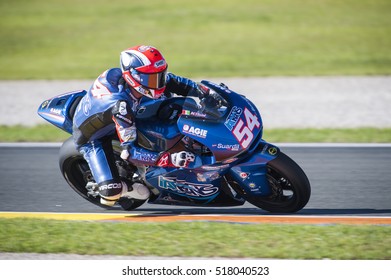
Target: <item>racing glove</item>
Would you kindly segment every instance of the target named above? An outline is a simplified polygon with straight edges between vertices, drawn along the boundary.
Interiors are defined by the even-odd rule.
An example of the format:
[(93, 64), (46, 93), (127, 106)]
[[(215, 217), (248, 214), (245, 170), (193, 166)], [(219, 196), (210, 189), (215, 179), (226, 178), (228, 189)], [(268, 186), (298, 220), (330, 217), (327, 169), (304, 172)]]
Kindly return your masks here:
[(180, 152), (171, 154), (168, 152), (164, 152), (160, 157), (157, 162), (157, 166), (164, 167), (174, 167), (179, 168), (184, 167), (188, 167), (189, 164), (195, 160), (195, 155), (192, 153), (184, 151)]
[(201, 99), (205, 98), (206, 97), (210, 94), (210, 89), (207, 87), (199, 83), (200, 84), (197, 84), (198, 97)]
[(199, 99), (200, 97), (202, 107), (213, 108), (219, 108), (223, 105), (223, 101), (222, 97), (218, 94), (214, 92), (211, 92), (209, 88), (201, 84), (197, 84)]
[(221, 96), (216, 93), (210, 93), (208, 96), (203, 99), (203, 101), (204, 105), (208, 108), (219, 108), (222, 106), (223, 102), (223, 100)]

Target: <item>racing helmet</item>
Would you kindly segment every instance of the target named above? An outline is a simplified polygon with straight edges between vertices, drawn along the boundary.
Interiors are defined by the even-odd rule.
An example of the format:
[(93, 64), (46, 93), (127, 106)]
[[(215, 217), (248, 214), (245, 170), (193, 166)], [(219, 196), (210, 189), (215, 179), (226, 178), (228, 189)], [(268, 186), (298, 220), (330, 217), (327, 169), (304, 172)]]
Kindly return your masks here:
[(127, 84), (144, 96), (154, 99), (161, 97), (166, 87), (167, 68), (168, 68), (166, 61), (160, 52), (155, 47), (142, 45), (140, 46), (136, 46), (122, 51), (120, 55), (120, 63), (123, 77)]

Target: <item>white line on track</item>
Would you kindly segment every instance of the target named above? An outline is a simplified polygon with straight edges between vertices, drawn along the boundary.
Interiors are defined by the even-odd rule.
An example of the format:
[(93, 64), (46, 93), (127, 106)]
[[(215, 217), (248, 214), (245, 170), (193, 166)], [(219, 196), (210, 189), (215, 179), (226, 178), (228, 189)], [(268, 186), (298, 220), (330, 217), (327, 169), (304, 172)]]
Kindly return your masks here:
[[(391, 143), (271, 143), (274, 145), (281, 147), (301, 147), (308, 148), (306, 147), (315, 148), (351, 148), (349, 147), (358, 148), (387, 148), (391, 147)], [(14, 143), (0, 142), (0, 148), (6, 147), (15, 148), (29, 148), (36, 147), (43, 148), (60, 147), (63, 143), (53, 142), (55, 143), (49, 142), (40, 142), (42, 143), (34, 142), (22, 142)]]

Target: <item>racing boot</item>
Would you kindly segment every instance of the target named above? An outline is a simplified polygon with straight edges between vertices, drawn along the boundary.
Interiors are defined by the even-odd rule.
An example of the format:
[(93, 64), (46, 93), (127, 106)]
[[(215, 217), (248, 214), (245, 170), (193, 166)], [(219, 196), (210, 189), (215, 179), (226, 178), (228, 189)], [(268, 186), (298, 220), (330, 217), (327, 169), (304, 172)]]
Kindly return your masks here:
[(114, 206), (114, 205), (119, 198), (120, 198), (124, 188), (123, 183), (124, 182), (113, 180), (107, 180), (109, 181), (102, 182), (98, 184), (99, 192), (101, 199), (100, 198), (100, 203), (107, 206)]
[(100, 203), (107, 206), (111, 207), (114, 206), (118, 199), (122, 197), (140, 200), (145, 200), (149, 198), (150, 194), (149, 190), (147, 187), (140, 183), (134, 183), (130, 186), (126, 183), (123, 180), (120, 184), (122, 190), (118, 193), (116, 195), (108, 196), (101, 195)]
[(150, 192), (148, 188), (144, 185), (140, 183), (135, 182), (129, 187), (127, 186), (129, 185), (124, 182), (122, 182), (123, 184), (123, 189), (121, 195), (121, 197), (130, 198), (141, 200), (145, 200), (149, 198), (150, 194)]

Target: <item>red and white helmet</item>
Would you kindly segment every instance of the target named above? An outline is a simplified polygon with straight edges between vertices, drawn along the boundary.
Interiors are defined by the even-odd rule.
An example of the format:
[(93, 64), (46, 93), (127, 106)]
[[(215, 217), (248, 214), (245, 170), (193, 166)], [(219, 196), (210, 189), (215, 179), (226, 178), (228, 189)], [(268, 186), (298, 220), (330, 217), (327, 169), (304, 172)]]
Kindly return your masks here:
[(163, 93), (166, 87), (167, 65), (166, 61), (160, 52), (155, 47), (142, 45), (130, 48), (121, 52), (120, 57), (120, 63), (123, 77), (128, 84), (138, 92), (143, 95), (153, 99), (159, 98)]

